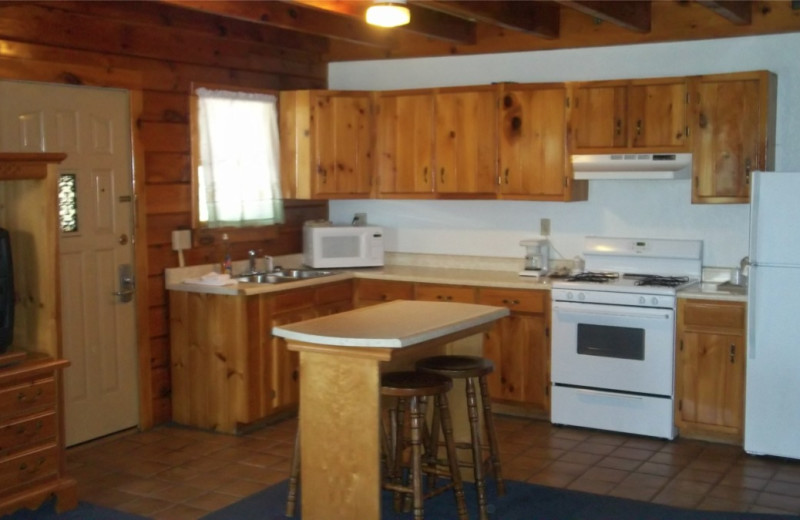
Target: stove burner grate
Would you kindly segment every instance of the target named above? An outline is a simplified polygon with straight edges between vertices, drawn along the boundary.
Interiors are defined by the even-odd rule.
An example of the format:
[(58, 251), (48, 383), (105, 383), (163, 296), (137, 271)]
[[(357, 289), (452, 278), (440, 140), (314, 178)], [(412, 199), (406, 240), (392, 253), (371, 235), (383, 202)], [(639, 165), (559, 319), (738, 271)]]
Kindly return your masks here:
[(583, 272), (574, 275), (566, 279), (566, 281), (575, 282), (607, 283), (611, 281), (619, 278), (619, 273), (607, 272)]
[(671, 276), (649, 275), (645, 275), (636, 281), (634, 285), (641, 286), (652, 286), (675, 287), (685, 284), (689, 282), (689, 278), (684, 276)]

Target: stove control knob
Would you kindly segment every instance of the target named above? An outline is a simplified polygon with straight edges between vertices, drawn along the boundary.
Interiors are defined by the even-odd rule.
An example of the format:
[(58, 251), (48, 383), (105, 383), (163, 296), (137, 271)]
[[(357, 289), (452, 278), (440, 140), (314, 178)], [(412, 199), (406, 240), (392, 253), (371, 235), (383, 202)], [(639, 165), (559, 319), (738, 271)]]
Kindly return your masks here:
[(658, 298), (657, 297), (653, 297), (651, 300), (651, 304), (654, 306), (657, 306), (659, 302)]
[(570, 291), (566, 293), (566, 296), (568, 300), (572, 300), (574, 297), (573, 293)]
[(646, 304), (646, 298), (644, 296), (640, 296), (639, 299), (639, 304), (644, 305)]
[(578, 293), (578, 298), (580, 301), (584, 301), (585, 299), (585, 294), (583, 293)]

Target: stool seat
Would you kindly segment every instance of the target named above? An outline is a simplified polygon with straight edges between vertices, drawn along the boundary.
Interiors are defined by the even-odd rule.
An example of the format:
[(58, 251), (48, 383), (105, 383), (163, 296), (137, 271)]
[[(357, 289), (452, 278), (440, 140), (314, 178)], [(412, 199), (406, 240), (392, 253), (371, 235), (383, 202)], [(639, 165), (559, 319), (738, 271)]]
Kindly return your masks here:
[(401, 397), (422, 396), (431, 396), (441, 394), (449, 391), (452, 387), (452, 380), (448, 377), (442, 376), (437, 374), (411, 371), (400, 371), (385, 373), (381, 376), (381, 394), (387, 396)]
[(429, 373), (433, 372), (453, 378), (480, 377), (487, 375), (494, 371), (494, 365), (492, 361), (482, 357), (461, 355), (445, 355), (441, 356), (434, 356), (422, 359), (416, 363), (416, 369)]

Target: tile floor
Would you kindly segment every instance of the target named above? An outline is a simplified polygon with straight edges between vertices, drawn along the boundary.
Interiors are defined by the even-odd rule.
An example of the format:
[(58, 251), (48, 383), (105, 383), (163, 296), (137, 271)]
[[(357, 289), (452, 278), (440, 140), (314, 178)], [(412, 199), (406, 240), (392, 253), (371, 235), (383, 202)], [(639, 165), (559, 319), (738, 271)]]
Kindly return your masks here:
[[(498, 416), (497, 425), (505, 478), (690, 508), (800, 514), (800, 462), (773, 458), (748, 456), (738, 447), (679, 439), (673, 442), (598, 431), (553, 426), (544, 421)], [(147, 432), (123, 433), (68, 449), (68, 470), (79, 481), (79, 496), (82, 500), (156, 519), (196, 519), (288, 477), (296, 420), (287, 420), (243, 436), (215, 434), (176, 426), (162, 426)]]

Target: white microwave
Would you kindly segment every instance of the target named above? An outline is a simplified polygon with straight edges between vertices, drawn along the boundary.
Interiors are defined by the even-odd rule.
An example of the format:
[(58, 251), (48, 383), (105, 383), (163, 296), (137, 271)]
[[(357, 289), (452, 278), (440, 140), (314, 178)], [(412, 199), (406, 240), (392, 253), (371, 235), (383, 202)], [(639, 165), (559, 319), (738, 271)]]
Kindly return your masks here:
[(315, 268), (336, 268), (384, 266), (384, 245), (382, 228), (373, 226), (303, 226), (303, 264)]

